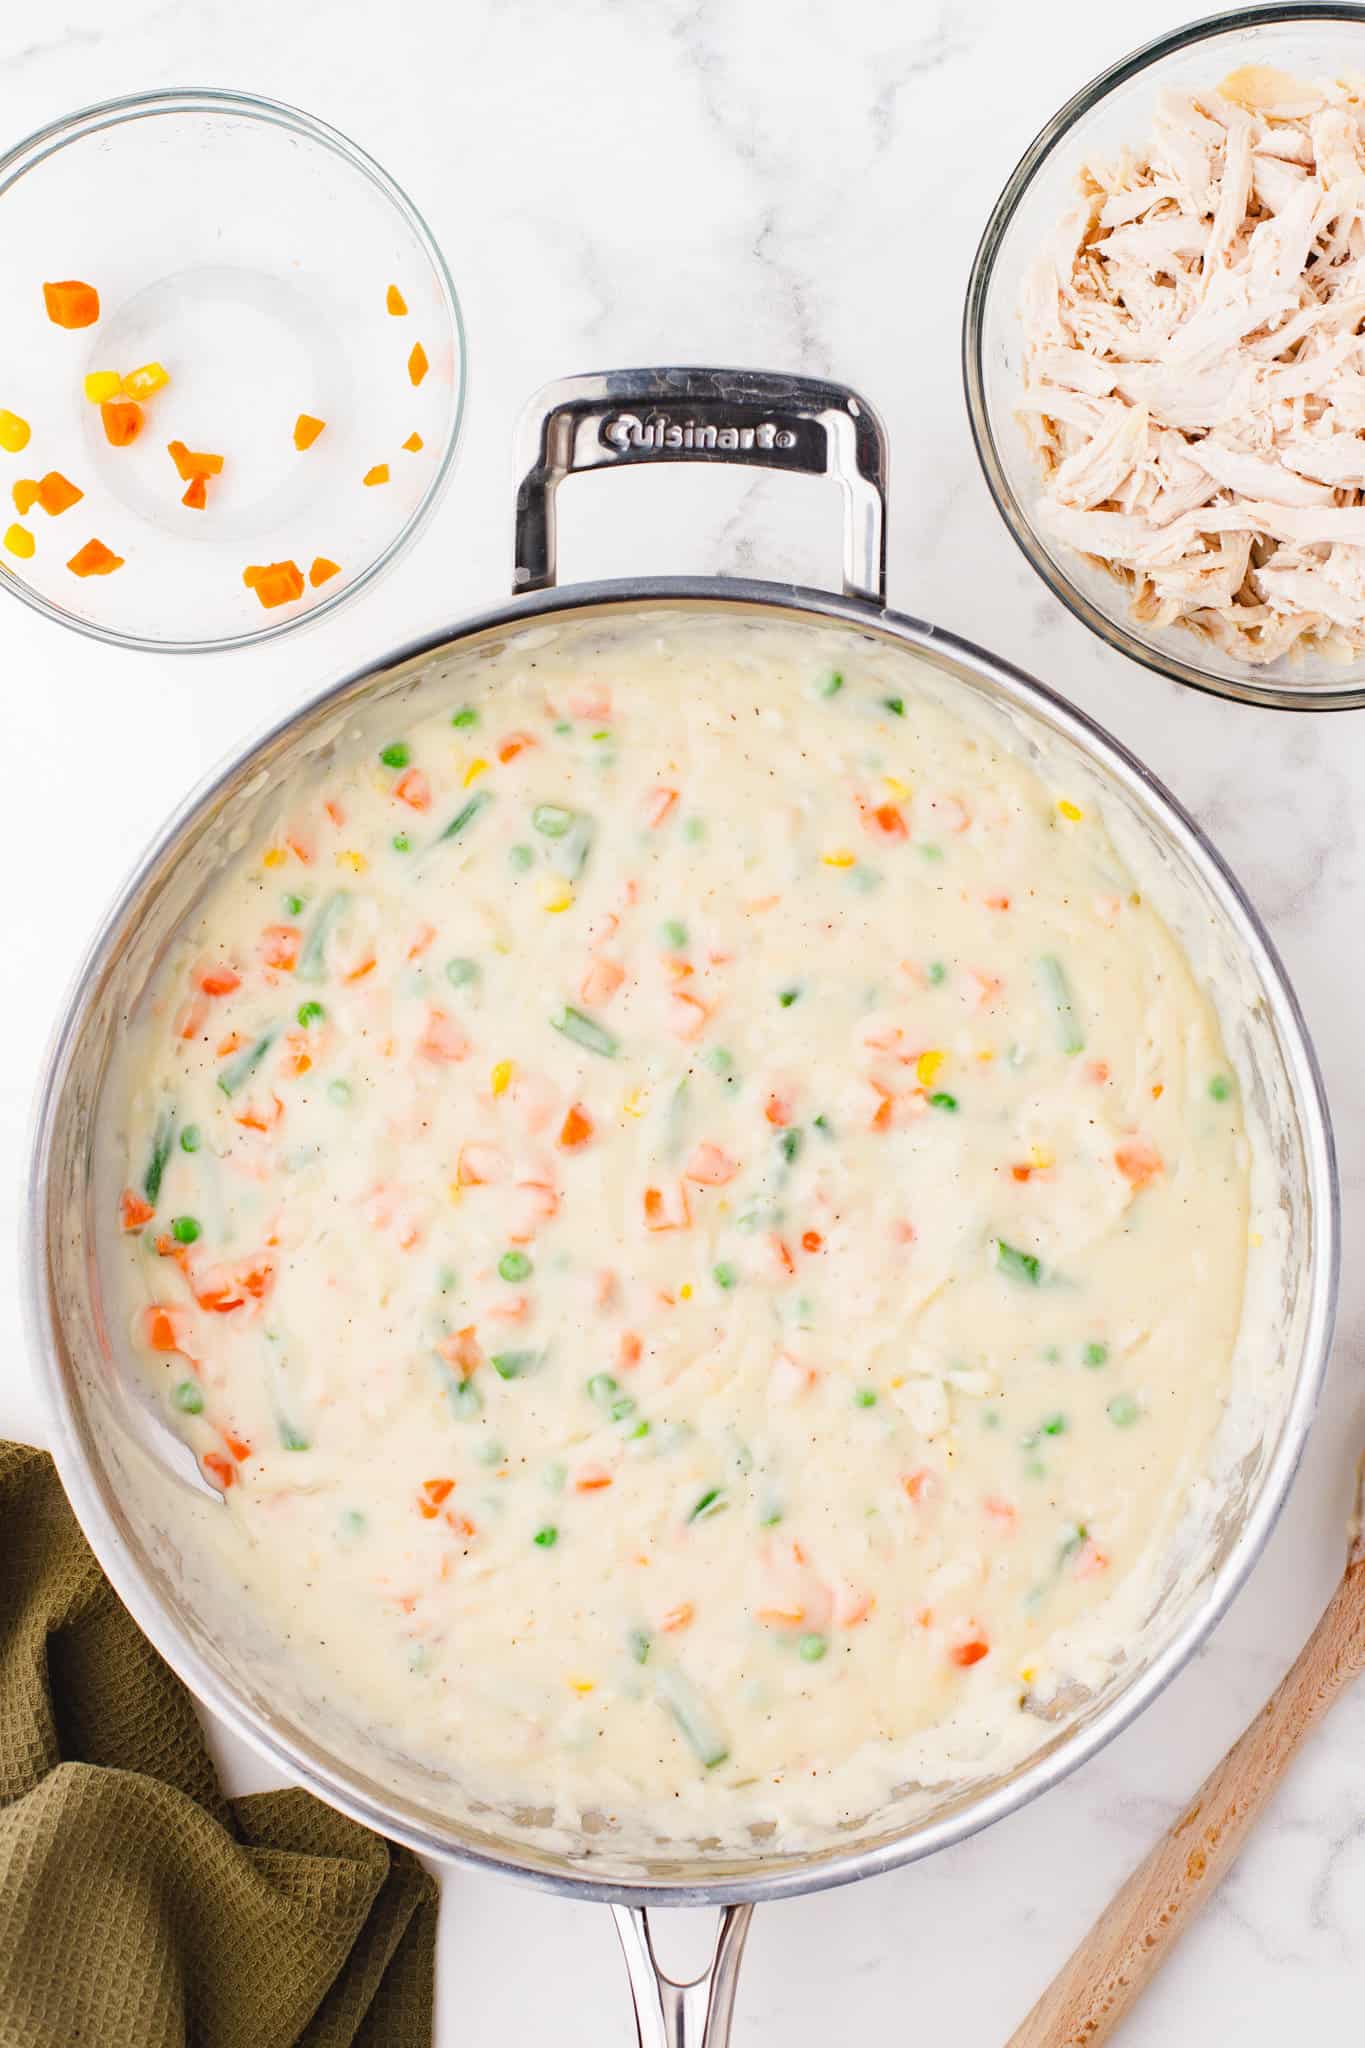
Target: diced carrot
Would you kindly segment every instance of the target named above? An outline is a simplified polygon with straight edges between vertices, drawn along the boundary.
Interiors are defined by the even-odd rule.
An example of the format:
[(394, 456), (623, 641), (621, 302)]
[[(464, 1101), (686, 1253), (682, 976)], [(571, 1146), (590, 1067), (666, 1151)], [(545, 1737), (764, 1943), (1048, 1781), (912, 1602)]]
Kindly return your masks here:
[(379, 463), (372, 466), (365, 474), (362, 480), (365, 485), (371, 487), (386, 484), (390, 478), (389, 466), (385, 463)]
[(264, 1109), (252, 1102), (233, 1119), (241, 1127), (258, 1132), (269, 1132), (284, 1116), (284, 1106), (279, 1097), (272, 1094), (270, 1108)]
[(893, 803), (887, 803), (880, 806), (865, 806), (862, 813), (865, 826), (873, 835), (895, 840), (902, 840), (908, 838), (908, 830), (903, 815)]
[(890, 1233), (893, 1242), (902, 1245), (910, 1245), (916, 1241), (916, 1232), (914, 1226), (908, 1219), (899, 1218), (892, 1221)]
[(241, 1048), (245, 1041), (239, 1033), (234, 1031), (226, 1034), (216, 1047), (216, 1053), (219, 1058), (227, 1057)]
[(579, 1492), (589, 1492), (605, 1489), (613, 1483), (613, 1476), (605, 1467), (598, 1465), (589, 1465), (579, 1469), (574, 1481), (575, 1490)]
[(420, 452), (424, 446), (424, 442), (420, 433), (414, 431), (401, 444), (406, 451), (413, 452)]
[(71, 572), (82, 578), (94, 575), (106, 575), (122, 567), (125, 559), (116, 555), (97, 538), (92, 538), (71, 558), (66, 565)]
[(794, 1601), (783, 1604), (768, 1604), (755, 1609), (755, 1618), (765, 1625), (787, 1628), (798, 1627), (805, 1617), (805, 1606)]
[(695, 1615), (694, 1603), (684, 1601), (668, 1609), (661, 1618), (660, 1627), (662, 1631), (672, 1633), (679, 1632), (689, 1626)]
[(1030, 1180), (1033, 1170), (1032, 1166), (1028, 1164), (1015, 1164), (1010, 1169), (1013, 1179), (1017, 1182), (1024, 1183)]
[(218, 1452), (208, 1452), (202, 1455), (201, 1462), (205, 1470), (218, 1481), (221, 1487), (225, 1489), (235, 1483), (236, 1473), (234, 1466)]
[(296, 927), (278, 924), (265, 927), (261, 936), (261, 952), (264, 963), (267, 967), (284, 971), (292, 971), (296, 964), (302, 937), (300, 930)]
[(638, 1333), (631, 1331), (622, 1332), (618, 1346), (618, 1363), (625, 1369), (631, 1369), (639, 1364), (643, 1351), (642, 1341)]
[(476, 1337), (475, 1326), (471, 1324), (442, 1339), (436, 1349), (447, 1362), (456, 1367), (464, 1378), (469, 1378), (484, 1361), (484, 1355)]
[(1127, 1141), (1115, 1150), (1114, 1160), (1119, 1171), (1131, 1184), (1135, 1192), (1139, 1191), (1164, 1170), (1161, 1156), (1147, 1141), (1135, 1138)]
[(392, 283), (387, 287), (386, 296), (386, 311), (393, 316), (401, 316), (406, 315), (408, 308), (405, 300), (397, 285)]
[(297, 600), (304, 592), (304, 577), (293, 559), (267, 565), (251, 565), (243, 573), (243, 582), (253, 590), (264, 608), (271, 608)]
[(316, 588), (340, 572), (340, 565), (325, 556), (319, 556), (314, 559), (309, 572), (309, 580), (312, 586)]
[(181, 1350), (181, 1334), (177, 1314), (172, 1308), (158, 1304), (152, 1304), (145, 1309), (143, 1315), (143, 1337), (149, 1348), (158, 1353), (172, 1353)]
[(701, 1185), (723, 1185), (735, 1177), (739, 1166), (717, 1145), (704, 1141), (694, 1149), (685, 1168), (685, 1177)]
[(1076, 1555), (1072, 1569), (1075, 1577), (1084, 1579), (1099, 1575), (1108, 1569), (1108, 1559), (1092, 1540), (1087, 1540)]
[(652, 829), (656, 829), (663, 824), (677, 802), (678, 791), (665, 787), (656, 787), (650, 794), (646, 801), (645, 812), (647, 824)]
[(422, 1487), (423, 1497), (437, 1507), (441, 1506), (454, 1489), (455, 1481), (450, 1476), (424, 1480)]
[(953, 1646), (949, 1652), (950, 1661), (959, 1668), (968, 1668), (979, 1662), (989, 1654), (989, 1644), (977, 1636), (967, 1641)]
[(983, 1509), (988, 1518), (1004, 1531), (1013, 1531), (1017, 1524), (1017, 1511), (1013, 1504), (999, 1496), (986, 1496), (982, 1503)]
[(858, 1625), (868, 1619), (875, 1604), (873, 1596), (843, 1580), (838, 1580), (834, 1585), (832, 1618), (836, 1626), (847, 1628)]
[(987, 908), (998, 911), (1008, 911), (1011, 904), (1011, 899), (1008, 894), (995, 894), (987, 896), (984, 900)]
[(233, 993), (240, 985), (240, 975), (231, 966), (224, 963), (215, 963), (201, 968), (196, 977), (197, 986), (205, 994), (211, 997), (218, 997)]
[(82, 499), (84, 493), (59, 472), (54, 470), (47, 473), (40, 481), (37, 488), (37, 501), (50, 516), (58, 516)]
[(220, 454), (190, 450), (182, 440), (173, 440), (166, 445), (182, 481), (188, 482), (198, 479), (207, 479), (221, 474), (224, 464), (224, 457)]
[(123, 447), (131, 444), (141, 432), (144, 420), (141, 406), (136, 401), (116, 400), (102, 403), (100, 409), (105, 438), (112, 447)]
[(874, 1081), (868, 1084), (877, 1099), (877, 1105), (871, 1118), (869, 1128), (883, 1132), (891, 1128), (894, 1109), (894, 1097)]
[(772, 1398), (781, 1403), (793, 1402), (808, 1392), (815, 1385), (816, 1375), (814, 1369), (795, 1358), (787, 1351), (777, 1353), (770, 1370), (769, 1387)]
[(38, 481), (33, 479), (18, 479), (12, 486), (12, 496), (15, 507), (21, 516), (26, 516), (41, 497), (41, 487)]
[(285, 1056), (282, 1063), (281, 1071), (286, 1077), (297, 1078), (311, 1070), (313, 1063), (306, 1033), (300, 1030), (291, 1030), (285, 1037)]
[(94, 324), (99, 319), (100, 303), (98, 291), (89, 284), (75, 279), (44, 283), (42, 288), (45, 307), (48, 317), (54, 324), (67, 329), (80, 329)]
[(410, 960), (416, 960), (427, 950), (437, 934), (435, 926), (424, 921), (415, 931), (406, 949), (406, 957)]
[(814, 1230), (807, 1230), (802, 1235), (801, 1241), (803, 1250), (812, 1254), (820, 1252), (823, 1248), (824, 1242), (822, 1235)]
[(590, 1142), (595, 1131), (591, 1116), (577, 1104), (572, 1104), (566, 1114), (559, 1135), (558, 1143), (564, 1150), (576, 1150)]
[(509, 1167), (506, 1157), (496, 1146), (480, 1143), (469, 1143), (461, 1148), (457, 1165), (457, 1181), (460, 1186), (483, 1185), (501, 1181), (505, 1176)]
[(226, 1447), (237, 1462), (244, 1462), (252, 1456), (251, 1445), (227, 1429), (220, 1429), (219, 1433)]
[(205, 479), (200, 477), (191, 479), (182, 496), (182, 504), (191, 509), (206, 509), (207, 499), (207, 487)]
[(789, 1097), (774, 1092), (769, 1095), (765, 1108), (765, 1117), (770, 1124), (780, 1128), (789, 1124), (792, 1111), (792, 1104)]
[(410, 768), (399, 779), (395, 787), (395, 796), (416, 811), (426, 810), (431, 804), (431, 791), (427, 776), (420, 769)]
[(685, 991), (675, 990), (670, 994), (670, 1027), (676, 1036), (688, 1042), (698, 1037), (705, 1026), (710, 1015), (710, 1008), (698, 998)]
[(654, 1233), (689, 1228), (691, 1223), (690, 1208), (685, 1190), (680, 1183), (670, 1198), (659, 1188), (650, 1187), (645, 1189), (643, 1197), (643, 1210), (646, 1229)]
[(795, 1264), (791, 1251), (780, 1235), (772, 1233), (769, 1241), (775, 1267), (780, 1278), (789, 1278), (795, 1274)]
[(419, 1052), (428, 1059), (439, 1062), (452, 1063), (463, 1060), (470, 1052), (470, 1041), (457, 1023), (438, 1007), (432, 1006), (428, 1010), (423, 1034), (418, 1045)]
[(195, 995), (180, 1007), (173, 1021), (173, 1030), (176, 1036), (187, 1041), (192, 1040), (200, 1035), (208, 1018), (208, 1001), (201, 995)]
[(293, 438), (295, 449), (301, 452), (312, 446), (324, 430), (326, 423), (318, 417), (301, 413), (297, 416), (293, 431)]
[(154, 1207), (130, 1188), (126, 1188), (121, 1195), (119, 1208), (121, 1228), (126, 1232), (140, 1230), (154, 1215)]
[(414, 346), (408, 358), (408, 372), (412, 386), (419, 386), (427, 375), (429, 367), (428, 358), (422, 345), (419, 341)]
[(926, 1504), (936, 1498), (939, 1490), (939, 1483), (936, 1475), (926, 1467), (901, 1476), (900, 1483), (908, 1498), (918, 1504)]
[(599, 957), (591, 960), (581, 982), (579, 992), (581, 1000), (590, 1007), (606, 1004), (625, 979), (625, 970), (613, 960)]
[(498, 744), (497, 751), (499, 761), (505, 764), (511, 761), (527, 749), (535, 746), (536, 742), (533, 736), (524, 732), (514, 731), (503, 738)]

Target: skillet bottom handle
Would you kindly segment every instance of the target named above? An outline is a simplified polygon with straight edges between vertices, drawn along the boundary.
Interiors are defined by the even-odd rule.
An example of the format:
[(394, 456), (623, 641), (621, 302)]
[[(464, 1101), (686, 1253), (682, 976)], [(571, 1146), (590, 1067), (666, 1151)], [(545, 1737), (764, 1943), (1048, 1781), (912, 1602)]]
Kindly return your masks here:
[(612, 1908), (631, 1983), (640, 2048), (727, 2048), (738, 1973), (753, 1907), (746, 1904), (724, 1908), (711, 1964), (695, 1979), (680, 1983), (666, 1975), (654, 1953), (647, 1910), (618, 1905)]

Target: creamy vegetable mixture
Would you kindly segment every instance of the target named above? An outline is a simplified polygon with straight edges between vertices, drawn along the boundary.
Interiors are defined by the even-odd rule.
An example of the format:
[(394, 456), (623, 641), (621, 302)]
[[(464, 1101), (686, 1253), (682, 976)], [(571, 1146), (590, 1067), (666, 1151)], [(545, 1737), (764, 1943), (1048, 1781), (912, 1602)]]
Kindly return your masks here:
[(257, 836), (224, 867), (162, 968), (132, 1036), (117, 1251), (128, 1323), (156, 1397), (224, 1498), (244, 1584), (341, 1699), (493, 1797), (670, 1814), (782, 1809), (781, 1788), (825, 1786), (832, 1812), (862, 1812), (920, 1760), (1041, 1737), (1036, 1708), (1122, 1650), (1220, 1414), (1242, 1304), (1248, 1148), (1215, 1017), (1175, 941), (1119, 862), (1088, 792), (1054, 785), (916, 662), (850, 636), (682, 617), (585, 644), (523, 641), (480, 665), (480, 691), (431, 678), (379, 734), (360, 731), (282, 786)]

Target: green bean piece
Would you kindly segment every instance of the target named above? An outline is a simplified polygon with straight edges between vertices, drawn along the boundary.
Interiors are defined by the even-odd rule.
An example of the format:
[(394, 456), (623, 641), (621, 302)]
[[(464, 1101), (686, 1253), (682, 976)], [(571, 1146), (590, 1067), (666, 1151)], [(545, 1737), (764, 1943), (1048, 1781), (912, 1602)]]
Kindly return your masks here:
[(723, 1488), (713, 1487), (706, 1490), (697, 1500), (685, 1518), (689, 1524), (705, 1519), (724, 1510), (728, 1503)]
[(651, 1645), (651, 1637), (647, 1631), (639, 1627), (632, 1627), (627, 1634), (627, 1647), (632, 1660), (639, 1665), (645, 1664), (649, 1656)]
[(1082, 1360), (1087, 1367), (1094, 1368), (1102, 1367), (1108, 1360), (1108, 1346), (1098, 1341), (1089, 1341), (1082, 1348)]
[(928, 1096), (930, 1106), (949, 1113), (955, 1113), (959, 1106), (957, 1098), (947, 1091), (937, 1091)]
[(310, 1439), (285, 1418), (281, 1417), (277, 1419), (277, 1429), (281, 1445), (286, 1451), (297, 1452), (306, 1451), (311, 1448)]
[(904, 701), (898, 697), (887, 697), (882, 700), (883, 707), (899, 718), (904, 716)]
[(591, 1376), (586, 1384), (586, 1391), (595, 1404), (605, 1408), (620, 1392), (619, 1382), (609, 1373), (601, 1372)]
[(1052, 954), (1039, 959), (1038, 967), (1045, 994), (1054, 1012), (1061, 1048), (1069, 1057), (1084, 1051), (1085, 1039), (1075, 1009), (1068, 980), (1060, 961)]
[(682, 1674), (674, 1670), (661, 1670), (657, 1681), (660, 1698), (671, 1714), (684, 1738), (705, 1769), (710, 1770), (725, 1762), (729, 1753), (728, 1741), (713, 1718), (708, 1703)]
[(559, 838), (568, 832), (574, 822), (575, 812), (563, 806), (542, 803), (535, 806), (532, 813), (532, 823), (535, 830), (548, 837)]
[(479, 722), (479, 713), (475, 708), (466, 706), (455, 712), (452, 717), (451, 722), (452, 726), (458, 729), (473, 729)]
[(182, 1150), (188, 1154), (192, 1154), (199, 1149), (201, 1141), (201, 1134), (198, 1126), (192, 1124), (184, 1128), (180, 1135), (180, 1145)]
[(844, 677), (840, 671), (833, 671), (819, 684), (819, 695), (826, 699), (834, 698), (842, 689), (844, 684)]
[(1036, 1256), (1022, 1251), (1000, 1239), (989, 1240), (997, 1269), (1015, 1279), (1035, 1286), (1040, 1284), (1042, 1273), (1041, 1262)]
[(607, 1058), (615, 1058), (619, 1048), (618, 1041), (592, 1019), (572, 1006), (566, 1005), (550, 1020), (553, 1028), (585, 1049)]
[(798, 987), (790, 987), (779, 992), (779, 1003), (784, 1008), (791, 1008), (799, 998), (801, 992)]
[(552, 1548), (557, 1544), (559, 1533), (558, 1528), (552, 1524), (542, 1525), (534, 1534), (533, 1539), (534, 1544), (544, 1549)]
[(250, 1078), (263, 1061), (278, 1035), (277, 1030), (272, 1028), (261, 1036), (221, 1070), (217, 1078), (217, 1085), (224, 1094), (230, 1097)]
[(326, 976), (326, 946), (331, 931), (350, 903), (350, 893), (345, 890), (335, 890), (324, 899), (315, 916), (295, 969), (296, 978), (305, 981), (321, 981)]
[(158, 1199), (166, 1165), (174, 1144), (176, 1124), (176, 1114), (173, 1107), (162, 1108), (157, 1117), (153, 1132), (152, 1145), (143, 1179), (143, 1194), (154, 1209)]
[(717, 1286), (727, 1292), (734, 1287), (738, 1277), (735, 1267), (727, 1262), (719, 1262), (713, 1268), (712, 1276)]
[(490, 1361), (496, 1373), (504, 1380), (511, 1380), (523, 1375), (533, 1367), (536, 1361), (536, 1353), (530, 1350), (514, 1350), (491, 1355)]
[(473, 821), (492, 799), (490, 793), (479, 791), (469, 798), (438, 836), (435, 844), (439, 845), (458, 837)]
[(319, 1003), (311, 1000), (301, 1004), (297, 1012), (297, 1020), (299, 1025), (306, 1029), (314, 1023), (322, 1020), (325, 1015), (324, 1007)]

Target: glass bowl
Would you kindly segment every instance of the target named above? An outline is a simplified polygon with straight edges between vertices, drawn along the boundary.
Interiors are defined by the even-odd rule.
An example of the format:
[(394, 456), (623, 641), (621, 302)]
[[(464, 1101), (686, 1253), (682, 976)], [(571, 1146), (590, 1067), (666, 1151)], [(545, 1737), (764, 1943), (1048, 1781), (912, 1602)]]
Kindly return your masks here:
[[(458, 300), (444, 261), (420, 215), (384, 171), (349, 139), (292, 107), (229, 92), (174, 89), (109, 101), (63, 119), (0, 157), (0, 406), (30, 426), (27, 446), (0, 450), (0, 580), (45, 616), (115, 645), (183, 652), (231, 648), (272, 637), (333, 610), (388, 568), (431, 511), (454, 461), (465, 392), (465, 345)], [(110, 445), (100, 405), (86, 396), (87, 375), (132, 370), (161, 363), (171, 381), (143, 400), (143, 426), (129, 446)], [(100, 295), (95, 324), (67, 328), (48, 317), (43, 285), (83, 280)], [(305, 578), (302, 595), (266, 609), (245, 570), (293, 561)], [(53, 517), (13, 488), (55, 470), (85, 495)], [(168, 451), (170, 442), (225, 458), (196, 510), (194, 481)], [(93, 538), (124, 560), (114, 572), (79, 577), (67, 564)], [(301, 414), (326, 423), (306, 450), (294, 442)], [(430, 367), (414, 383), (410, 358), (419, 343)], [(390, 285), (407, 311), (389, 310)]]
[(963, 329), (963, 372), (972, 433), (989, 488), (1012, 536), (1054, 594), (1108, 644), (1160, 674), (1225, 697), (1277, 708), (1328, 710), (1365, 705), (1365, 653), (1347, 664), (1315, 656), (1288, 657), (1262, 668), (1222, 652), (1186, 626), (1155, 627), (1129, 617), (1129, 590), (1116, 576), (1040, 531), (1035, 515), (1043, 474), (1014, 412), (1022, 389), (1022, 338), (1018, 311), (1024, 279), (1047, 238), (1075, 200), (1075, 175), (1090, 156), (1113, 156), (1148, 135), (1156, 97), (1164, 88), (1210, 87), (1240, 64), (1262, 64), (1312, 79), (1348, 70), (1365, 73), (1365, 12), (1355, 5), (1288, 5), (1234, 11), (1196, 22), (1139, 49), (1115, 64), (1076, 94), (1041, 131), (1014, 170), (987, 223), (969, 278)]

